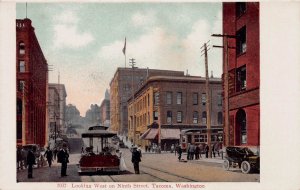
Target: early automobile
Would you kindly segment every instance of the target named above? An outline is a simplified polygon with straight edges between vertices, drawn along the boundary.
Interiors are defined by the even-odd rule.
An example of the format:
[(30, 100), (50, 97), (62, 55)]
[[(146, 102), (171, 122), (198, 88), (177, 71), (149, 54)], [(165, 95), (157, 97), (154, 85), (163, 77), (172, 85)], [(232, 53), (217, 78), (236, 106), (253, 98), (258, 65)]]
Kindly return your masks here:
[(228, 146), (230, 147), (226, 147), (226, 151), (225, 160), (223, 164), (223, 168), (228, 171), (230, 167), (239, 167), (243, 173), (248, 173), (255, 170), (259, 170), (260, 168), (260, 158), (259, 156), (254, 154), (254, 153), (250, 148), (246, 147), (232, 146)]
[[(85, 153), (83, 153), (79, 162), (79, 169), (78, 173), (80, 174), (88, 172), (115, 172), (120, 173), (120, 159), (116, 152), (114, 145), (111, 140), (112, 137), (116, 136), (116, 133), (111, 132), (107, 130), (107, 127), (103, 126), (94, 126), (89, 128), (89, 129), (86, 133), (82, 133), (82, 138), (89, 138), (89, 147), (87, 147)], [(94, 147), (94, 140), (98, 139), (100, 140), (100, 152), (98, 146)], [(95, 144), (98, 142), (96, 140)], [(95, 147), (96, 149), (98, 151), (95, 151)]]

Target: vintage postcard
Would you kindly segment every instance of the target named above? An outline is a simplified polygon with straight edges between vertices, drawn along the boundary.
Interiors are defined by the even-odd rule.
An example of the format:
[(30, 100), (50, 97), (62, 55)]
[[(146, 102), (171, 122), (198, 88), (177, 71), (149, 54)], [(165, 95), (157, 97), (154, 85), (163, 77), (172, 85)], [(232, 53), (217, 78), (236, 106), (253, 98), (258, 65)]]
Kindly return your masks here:
[[(1, 2), (1, 9), (14, 18), (1, 19), (1, 28), (3, 23), (12, 31), (7, 39), (0, 35), (1, 39), (7, 40), (11, 50), (9, 59), (12, 66), (9, 70), (12, 86), (10, 90), (13, 108), (7, 110), (7, 119), (14, 134), (9, 136), (10, 151), (8, 180), (0, 184), (0, 189), (38, 189), (42, 185), (44, 189), (218, 189), (222, 188), (239, 189), (246, 183), (245, 189), (279, 189), (285, 185), (289, 189), (299, 189), (299, 164), (293, 167), (288, 164), (300, 161), (294, 148), (290, 154), (284, 149), (292, 145), (296, 147), (299, 140), (287, 139), (288, 135), (297, 132), (294, 120), (289, 120), (292, 125), (289, 132), (275, 132), (286, 130), (284, 110), (276, 112), (273, 106), (280, 85), (286, 91), (299, 95), (299, 83), (292, 88), (280, 81), (275, 83), (272, 77), (281, 70), (269, 63), (283, 58), (275, 58), (270, 49), (274, 48), (268, 37), (277, 39), (287, 33), (287, 38), (299, 42), (299, 33), (292, 30), (278, 31), (270, 17), (283, 5), (283, 11), (291, 10), (284, 17), (276, 17), (281, 25), (288, 26), (287, 21), (294, 21), (293, 16), (299, 14), (300, 2), (280, 3), (252, 2), (122, 2)], [(300, 59), (295, 49), (289, 49), (291, 63)], [(294, 183), (272, 181), (285, 173), (287, 168), (293, 173), (286, 173), (283, 181), (290, 180)], [(289, 68), (290, 78), (297, 80), (299, 72)], [(299, 29), (300, 21), (295, 21), (294, 27)], [(289, 142), (287, 147), (279, 139)], [(3, 79), (8, 75), (1, 72)], [(282, 161), (277, 164), (273, 159)]]

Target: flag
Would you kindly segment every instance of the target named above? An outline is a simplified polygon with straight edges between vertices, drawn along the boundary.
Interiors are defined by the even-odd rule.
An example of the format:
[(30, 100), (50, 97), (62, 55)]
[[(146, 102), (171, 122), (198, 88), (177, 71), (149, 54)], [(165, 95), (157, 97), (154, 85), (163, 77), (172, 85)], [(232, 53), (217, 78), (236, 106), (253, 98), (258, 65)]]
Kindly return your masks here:
[(125, 56), (126, 50), (126, 38), (125, 36), (125, 40), (124, 49), (123, 47), (122, 51)]

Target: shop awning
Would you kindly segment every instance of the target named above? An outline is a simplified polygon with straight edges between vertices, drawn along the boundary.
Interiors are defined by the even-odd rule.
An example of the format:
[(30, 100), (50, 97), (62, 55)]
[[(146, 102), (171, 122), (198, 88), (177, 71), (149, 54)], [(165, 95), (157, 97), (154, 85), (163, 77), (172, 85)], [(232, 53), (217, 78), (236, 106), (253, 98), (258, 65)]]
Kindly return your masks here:
[(161, 129), (161, 139), (179, 139), (180, 137), (180, 130), (178, 129)]
[[(180, 137), (180, 129), (161, 129), (161, 139), (179, 139)], [(140, 136), (140, 139), (151, 140), (155, 139), (158, 134), (158, 130), (157, 128), (151, 129), (152, 128), (148, 129), (145, 133), (144, 132), (142, 136)]]

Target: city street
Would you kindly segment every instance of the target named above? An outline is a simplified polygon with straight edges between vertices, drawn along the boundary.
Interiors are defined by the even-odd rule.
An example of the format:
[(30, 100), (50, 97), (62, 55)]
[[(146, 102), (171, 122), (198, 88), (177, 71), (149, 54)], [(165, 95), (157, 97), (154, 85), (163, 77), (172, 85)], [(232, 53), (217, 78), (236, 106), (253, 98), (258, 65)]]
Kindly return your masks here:
[[(34, 179), (27, 179), (27, 170), (20, 171), (16, 174), (19, 182), (241, 182), (259, 182), (259, 174), (255, 173), (249, 174), (243, 174), (239, 169), (232, 169), (229, 171), (224, 171), (220, 163), (209, 162), (205, 161), (197, 161), (195, 160), (187, 162), (179, 162), (174, 154), (175, 153), (166, 153), (164, 152), (160, 154), (148, 153), (144, 153), (142, 157), (142, 161), (140, 164), (140, 168), (141, 174), (139, 175), (134, 174), (134, 170), (131, 161), (131, 152), (127, 149), (122, 149), (125, 160), (127, 171), (121, 172), (120, 175), (113, 174), (81, 175), (81, 176), (77, 173), (78, 169), (77, 165), (81, 154), (76, 153), (70, 154), (70, 163), (68, 164), (67, 177), (60, 177), (60, 165), (55, 161), (52, 167), (50, 168), (46, 166), (41, 168), (34, 169), (33, 174)], [(186, 155), (184, 153), (182, 158), (186, 159)]]

